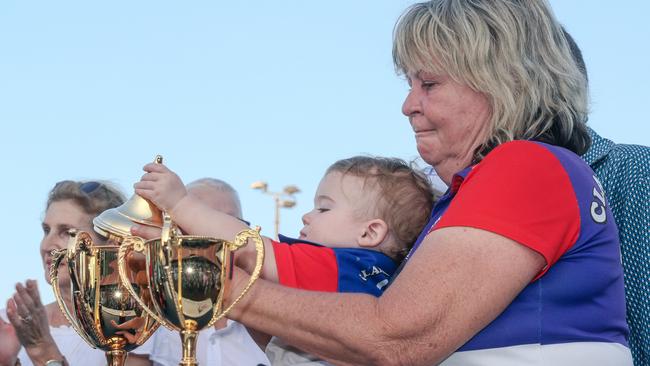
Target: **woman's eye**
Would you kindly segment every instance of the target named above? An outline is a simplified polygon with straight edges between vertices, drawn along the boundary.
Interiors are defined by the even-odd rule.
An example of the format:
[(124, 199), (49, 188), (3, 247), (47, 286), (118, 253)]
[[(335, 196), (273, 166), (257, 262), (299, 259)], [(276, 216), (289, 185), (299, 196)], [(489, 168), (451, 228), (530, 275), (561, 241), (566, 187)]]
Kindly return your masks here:
[(66, 238), (69, 236), (68, 231), (72, 228), (64, 227), (59, 231), (58, 236), (65, 239)]
[(423, 89), (429, 90), (437, 85), (437, 83), (432, 81), (423, 81), (421, 84)]

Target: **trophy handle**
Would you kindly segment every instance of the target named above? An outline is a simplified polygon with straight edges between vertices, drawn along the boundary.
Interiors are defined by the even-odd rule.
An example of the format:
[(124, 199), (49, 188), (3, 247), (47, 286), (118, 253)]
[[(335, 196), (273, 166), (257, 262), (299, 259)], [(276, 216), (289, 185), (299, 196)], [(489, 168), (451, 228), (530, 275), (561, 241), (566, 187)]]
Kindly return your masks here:
[(130, 279), (128, 278), (126, 268), (127, 268), (126, 257), (128, 253), (134, 250), (138, 252), (144, 252), (144, 240), (138, 237), (127, 237), (121, 245), (120, 245), (118, 253), (118, 269), (120, 280), (131, 296), (141, 307), (146, 312), (155, 320), (159, 323), (171, 330), (176, 330), (153, 310), (148, 307), (136, 292), (131, 283)]
[(179, 233), (170, 216), (166, 211), (162, 211), (163, 223), (161, 234), (161, 244), (163, 248), (171, 248), (171, 241), (173, 237), (179, 236)]
[(250, 289), (253, 284), (260, 276), (264, 259), (264, 243), (260, 233), (261, 228), (257, 226), (253, 229), (249, 229), (243, 230), (237, 234), (233, 242), (229, 242), (228, 244), (231, 248), (234, 251), (246, 245), (249, 238), (254, 240), (257, 254), (256, 259), (256, 264), (248, 283), (237, 298), (220, 314), (211, 321), (212, 324), (227, 315), (232, 308), (237, 304)]
[[(58, 282), (58, 271), (60, 264), (70, 249), (55, 249), (50, 252), (53, 258), (50, 268), (49, 278), (50, 276), (50, 283), (53, 289), (54, 295), (60, 310), (66, 319), (77, 333), (87, 344), (93, 348), (97, 348), (73, 317), (63, 299)], [(76, 243), (76, 230), (73, 232), (69, 232), (70, 236), (71, 244)], [(68, 256), (69, 261), (73, 256)]]

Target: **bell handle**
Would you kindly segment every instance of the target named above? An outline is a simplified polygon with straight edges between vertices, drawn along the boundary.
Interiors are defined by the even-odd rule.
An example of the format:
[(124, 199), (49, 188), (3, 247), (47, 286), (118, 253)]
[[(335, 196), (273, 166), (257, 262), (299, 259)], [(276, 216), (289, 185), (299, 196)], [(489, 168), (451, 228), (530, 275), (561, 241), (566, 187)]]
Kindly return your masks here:
[(160, 238), (162, 247), (172, 248), (174, 245), (178, 245), (179, 241), (175, 239), (183, 234), (178, 227), (173, 221), (171, 217), (167, 212), (163, 210), (162, 212), (163, 226), (162, 224), (161, 236)]
[[(160, 240), (162, 250), (171, 258), (173, 246), (179, 246), (180, 242), (178, 239), (179, 232), (172, 220), (170, 215), (164, 209), (162, 212), (163, 223)], [(181, 275), (182, 269), (182, 260), (179, 260), (178, 265), (177, 288), (179, 293), (172, 291), (173, 302), (178, 306), (179, 310), (177, 314), (181, 323), (185, 323), (185, 317), (182, 310), (183, 305), (180, 299), (182, 296), (182, 288), (183, 290), (182, 282), (183, 276)], [(171, 267), (167, 266), (165, 269), (165, 273), (167, 277), (167, 281), (172, 281), (173, 277), (173, 273), (171, 271)], [(169, 326), (165, 325), (168, 329), (173, 329)]]
[(165, 211), (162, 212), (163, 220), (163, 225), (161, 233), (161, 243), (162, 247), (169, 247), (171, 243), (171, 240), (173, 232), (173, 223), (169, 214)]
[(260, 233), (261, 228), (257, 225), (254, 229), (249, 229), (243, 230), (237, 234), (234, 241), (226, 244), (230, 246), (232, 251), (234, 251), (246, 245), (248, 240), (251, 239), (254, 241), (257, 254), (255, 267), (247, 284), (237, 298), (219, 315), (212, 319), (211, 324), (219, 320), (228, 314), (231, 310), (243, 297), (250, 289), (254, 282), (260, 277), (264, 259), (264, 243)]
[[(66, 319), (77, 333), (87, 344), (93, 348), (96, 348), (96, 346), (82, 329), (72, 315), (63, 299), (58, 281), (58, 270), (61, 263), (68, 253), (68, 249), (55, 249), (51, 251), (52, 259), (49, 272), (50, 281), (58, 307)], [(76, 240), (76, 235), (71, 234), (70, 240)], [(68, 255), (68, 261), (75, 257)]]
[(126, 256), (133, 250), (141, 252), (144, 250), (144, 241), (138, 237), (127, 237), (121, 245), (120, 245), (118, 253), (118, 270), (121, 283), (127, 290), (133, 299), (135, 299), (139, 306), (155, 320), (159, 323), (171, 330), (176, 330), (172, 327), (153, 310), (147, 306), (134, 289), (130, 280), (127, 275), (127, 265)]

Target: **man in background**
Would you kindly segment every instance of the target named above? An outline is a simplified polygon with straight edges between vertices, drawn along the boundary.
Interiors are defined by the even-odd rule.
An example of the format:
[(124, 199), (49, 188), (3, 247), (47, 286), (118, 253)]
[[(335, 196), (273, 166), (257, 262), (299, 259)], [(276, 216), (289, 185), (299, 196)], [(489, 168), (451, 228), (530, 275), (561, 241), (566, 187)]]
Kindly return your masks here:
[[(254, 332), (249, 333), (243, 325), (223, 317), (212, 327), (199, 332), (196, 353), (197, 361), (202, 365), (231, 366), (248, 366), (271, 365), (267, 357), (256, 341), (263, 345), (269, 340), (265, 336)], [(201, 178), (190, 183), (186, 186), (189, 194), (194, 195), (210, 207), (237, 218), (242, 219), (242, 211), (240, 201), (236, 190), (226, 182), (213, 178)], [(156, 366), (177, 366), (182, 356), (181, 340), (178, 334), (164, 329), (157, 338), (150, 358)], [(251, 334), (256, 336), (256, 340), (252, 339)]]

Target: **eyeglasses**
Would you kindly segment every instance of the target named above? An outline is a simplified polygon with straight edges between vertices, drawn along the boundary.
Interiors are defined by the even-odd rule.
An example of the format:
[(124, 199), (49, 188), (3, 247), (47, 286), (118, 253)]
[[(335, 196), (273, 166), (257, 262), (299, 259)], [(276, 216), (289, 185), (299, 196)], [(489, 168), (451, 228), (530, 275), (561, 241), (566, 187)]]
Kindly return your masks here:
[(63, 187), (73, 185), (77, 187), (82, 192), (87, 195), (95, 195), (100, 188), (105, 187), (104, 184), (96, 181), (89, 181), (81, 183), (81, 182), (69, 180), (65, 180), (59, 182), (55, 184), (54, 188), (50, 191), (50, 196), (54, 195), (55, 193)]
[(82, 183), (79, 185), (79, 189), (83, 192), (87, 194), (90, 194), (102, 186), (102, 183), (101, 183), (94, 181), (89, 181), (87, 182)]
[(53, 202), (65, 200), (73, 200), (88, 212), (98, 214), (107, 209), (115, 207), (124, 203), (124, 199), (120, 192), (114, 189), (109, 185), (100, 181), (91, 180), (87, 181), (64, 180), (57, 183), (49, 193), (46, 208), (47, 210)]

